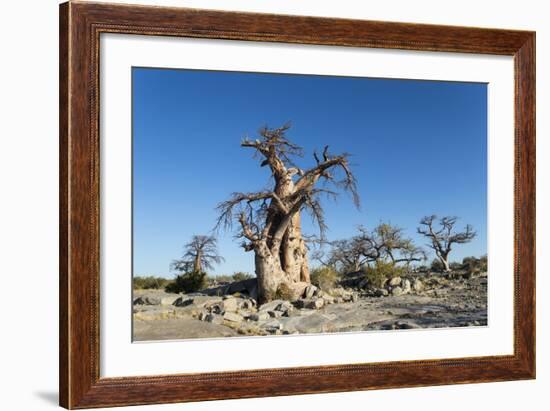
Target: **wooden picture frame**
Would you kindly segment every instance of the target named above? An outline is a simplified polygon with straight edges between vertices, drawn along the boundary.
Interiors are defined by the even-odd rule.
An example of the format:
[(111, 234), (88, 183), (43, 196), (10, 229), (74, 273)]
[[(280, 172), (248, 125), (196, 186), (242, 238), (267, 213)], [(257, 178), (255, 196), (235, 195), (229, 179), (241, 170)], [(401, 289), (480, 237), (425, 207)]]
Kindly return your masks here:
[[(285, 395), (528, 379), (535, 378), (535, 32), (276, 15), (197, 10), (193, 9), (70, 2), (60, 5), (60, 363), (60, 405), (70, 409)], [(450, 359), (325, 366), (169, 375), (148, 377), (100, 378), (99, 365), (99, 243), (99, 54), (101, 33), (110, 33), (240, 40), (446, 52), (474, 53), (513, 56), (515, 76), (515, 132), (514, 355)]]

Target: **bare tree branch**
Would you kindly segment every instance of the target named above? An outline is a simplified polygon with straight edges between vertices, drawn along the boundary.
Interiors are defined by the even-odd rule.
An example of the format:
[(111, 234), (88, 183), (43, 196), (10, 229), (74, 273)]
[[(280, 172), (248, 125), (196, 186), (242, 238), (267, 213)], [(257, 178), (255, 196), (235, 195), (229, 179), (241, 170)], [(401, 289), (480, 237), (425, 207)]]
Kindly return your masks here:
[(359, 234), (349, 239), (336, 241), (331, 243), (331, 249), (328, 260), (331, 266), (337, 267), (344, 271), (356, 271), (365, 265), (381, 260), (390, 261), (395, 264), (399, 264), (403, 263), (407, 265), (416, 261), (423, 261), (425, 258), (425, 252), (420, 248), (415, 246), (411, 239), (404, 237), (402, 229), (393, 225), (381, 223), (371, 231), (362, 226), (358, 227)]
[(418, 233), (428, 238), (430, 242), (428, 246), (433, 249), (437, 257), (444, 266), (445, 271), (450, 271), (448, 258), (454, 244), (462, 244), (470, 242), (477, 235), (472, 226), (468, 224), (463, 232), (453, 232), (455, 226), (458, 218), (454, 216), (446, 216), (439, 219), (439, 229), (434, 228), (434, 223), (437, 219), (437, 215), (423, 217), (420, 221), (420, 227), (416, 228)]

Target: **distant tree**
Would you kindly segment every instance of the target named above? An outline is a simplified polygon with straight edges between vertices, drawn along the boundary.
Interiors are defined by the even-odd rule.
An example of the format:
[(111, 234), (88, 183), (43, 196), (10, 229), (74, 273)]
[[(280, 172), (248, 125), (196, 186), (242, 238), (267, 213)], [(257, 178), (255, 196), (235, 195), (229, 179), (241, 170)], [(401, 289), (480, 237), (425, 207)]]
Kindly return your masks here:
[(177, 271), (184, 272), (190, 272), (201, 273), (208, 269), (213, 269), (214, 264), (219, 264), (225, 260), (219, 255), (217, 247), (217, 240), (214, 236), (198, 235), (194, 235), (188, 243), (184, 247), (185, 252), (181, 259), (172, 261), (172, 268)]
[(380, 261), (391, 262), (394, 266), (399, 265), (409, 266), (413, 262), (417, 262), (425, 260), (425, 255), (422, 249), (416, 246), (410, 238), (405, 237), (402, 229), (396, 226), (386, 223), (381, 223), (371, 231), (361, 225), (358, 229), (359, 234), (350, 239), (338, 240), (331, 243), (331, 248), (327, 257), (317, 254), (316, 257), (322, 264), (333, 267), (342, 272), (349, 272), (358, 271), (366, 265)]
[(323, 250), (318, 250), (311, 255), (316, 260), (323, 266), (329, 267), (342, 273), (358, 271), (366, 261), (363, 248), (361, 242), (354, 238), (348, 239), (336, 240), (329, 243), (330, 249), (326, 254)]
[[(443, 217), (438, 220), (437, 215), (432, 215), (421, 218), (420, 227), (416, 228), (418, 233), (428, 238), (430, 242), (428, 246), (433, 249), (437, 257), (443, 266), (443, 271), (447, 272), (451, 271), (449, 260), (449, 255), (454, 244), (462, 244), (470, 242), (476, 236), (476, 232), (474, 231), (472, 226), (468, 224), (462, 232), (455, 232), (454, 229), (458, 218), (449, 216)], [(436, 228), (436, 220), (438, 224)]]

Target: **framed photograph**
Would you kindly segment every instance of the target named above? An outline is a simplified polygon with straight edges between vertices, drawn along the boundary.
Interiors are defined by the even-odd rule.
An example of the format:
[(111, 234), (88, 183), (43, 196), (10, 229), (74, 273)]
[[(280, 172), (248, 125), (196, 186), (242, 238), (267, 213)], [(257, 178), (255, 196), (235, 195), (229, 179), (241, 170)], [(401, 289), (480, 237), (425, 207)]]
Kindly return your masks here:
[(69, 409), (513, 380), (535, 378), (535, 32), (214, 11), (194, 9), (70, 2), (60, 5), (60, 404)]

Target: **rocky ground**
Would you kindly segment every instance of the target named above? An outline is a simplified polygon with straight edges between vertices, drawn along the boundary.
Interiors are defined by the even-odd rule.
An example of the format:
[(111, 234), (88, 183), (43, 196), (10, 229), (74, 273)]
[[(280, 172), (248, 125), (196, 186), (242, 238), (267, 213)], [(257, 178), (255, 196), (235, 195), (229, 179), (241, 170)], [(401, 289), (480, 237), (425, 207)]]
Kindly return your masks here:
[(169, 294), (159, 290), (135, 290), (133, 306), (133, 335), (135, 341), (199, 338), (211, 338), (250, 335), (278, 335), (376, 330), (478, 326), (487, 325), (487, 279), (484, 275), (472, 278), (451, 278), (436, 275), (419, 277), (395, 278), (389, 281), (384, 288), (372, 288), (357, 278), (347, 278), (348, 287), (338, 287), (326, 292), (312, 285), (307, 288), (302, 298), (293, 302), (277, 300), (257, 307), (255, 298), (255, 280), (247, 280), (190, 294)]

